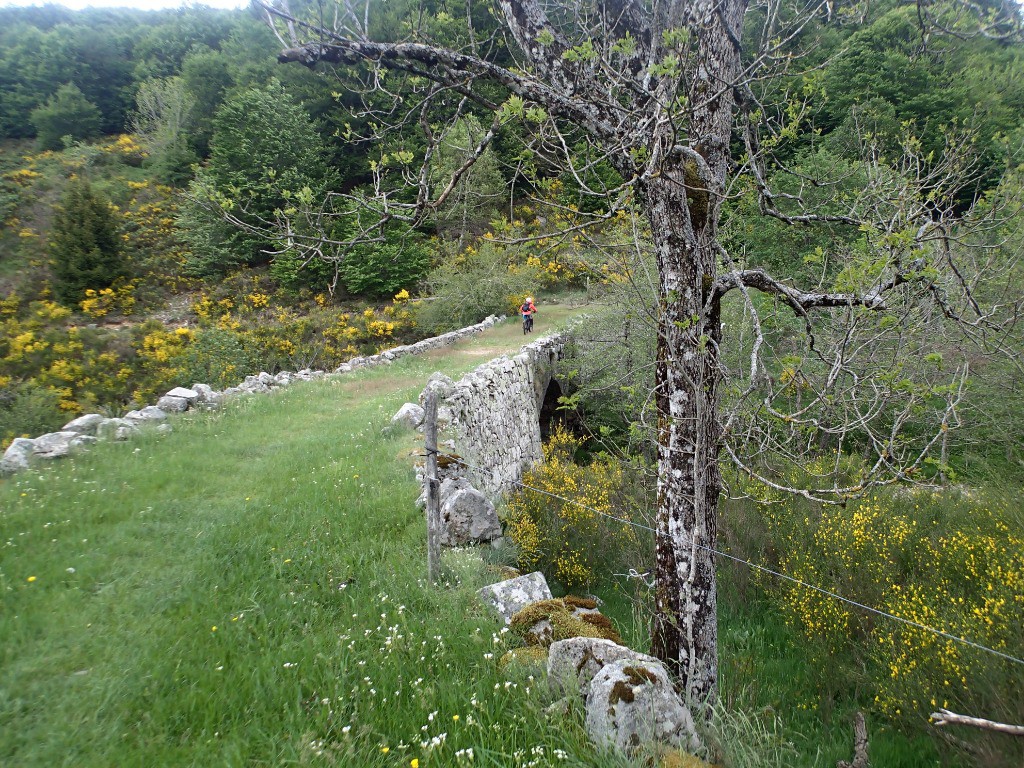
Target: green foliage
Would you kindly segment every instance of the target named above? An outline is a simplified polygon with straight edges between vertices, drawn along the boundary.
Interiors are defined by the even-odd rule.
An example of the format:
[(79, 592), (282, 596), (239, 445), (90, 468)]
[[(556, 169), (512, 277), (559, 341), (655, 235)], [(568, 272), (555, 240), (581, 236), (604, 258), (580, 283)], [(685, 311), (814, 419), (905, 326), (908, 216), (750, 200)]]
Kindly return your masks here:
[(176, 366), (179, 372), (177, 383), (186, 386), (196, 383), (205, 383), (216, 389), (223, 389), (236, 384), (247, 375), (254, 372), (259, 365), (253, 354), (247, 349), (241, 335), (233, 331), (213, 327), (202, 329), (196, 332), (190, 343), (176, 360)]
[(425, 292), (434, 300), (421, 302), (417, 309), (417, 321), (426, 332), (443, 332), (478, 322), (490, 315), (510, 314), (526, 295), (535, 294), (539, 278), (537, 271), (528, 267), (510, 269), (510, 254), (493, 241), (485, 239), (480, 244), (479, 250), (470, 246), (462, 253), (453, 253), (451, 249), (442, 254), (440, 264), (424, 278)]
[[(322, 142), (306, 112), (283, 91), (278, 83), (265, 88), (245, 90), (229, 99), (216, 115), (209, 164), (199, 171), (190, 188), (189, 200), (182, 210), (181, 222), (193, 248), (188, 267), (194, 274), (218, 274), (240, 265), (256, 265), (270, 261), (270, 252), (282, 249), (273, 239), (273, 227), (282, 214), (294, 209), (300, 196), (308, 201), (319, 200), (335, 180), (326, 163)], [(248, 231), (223, 220), (225, 212), (241, 220), (256, 231)]]
[[(440, 233), (458, 234), (460, 238), (474, 232), (479, 232), (493, 218), (508, 198), (507, 185), (494, 150), (489, 146), (461, 178), (445, 204), (437, 213), (436, 222)], [(432, 162), (430, 180), (436, 194), (443, 190), (452, 176), (472, 154), (483, 137), (484, 131), (477, 117), (469, 116), (456, 122), (444, 136)]]
[(60, 395), (52, 389), (32, 384), (24, 384), (16, 386), (0, 387), (0, 445), (5, 445), (13, 438), (22, 436), (33, 437), (59, 429), (68, 419), (67, 413), (60, 410)]
[(108, 287), (118, 278), (128, 273), (122, 256), (117, 222), (109, 203), (94, 191), (88, 181), (76, 179), (69, 182), (55, 215), (49, 247), (54, 279), (54, 292), (58, 299), (67, 306), (76, 306), (84, 297), (87, 289), (99, 290)]
[[(954, 491), (878, 493), (843, 506), (819, 508), (760, 486), (743, 486), (759, 501), (758, 522), (727, 512), (725, 528), (751, 525), (762, 530), (759, 557), (777, 559), (776, 567), (792, 577), (897, 616), (1019, 657), (1023, 653), (1021, 617), (1024, 601), (1024, 542), (1013, 524), (1012, 502), (986, 499), (979, 491), (967, 496)], [(1018, 722), (1024, 712), (1010, 692), (1024, 683), (1020, 669), (999, 659), (917, 627), (876, 617), (795, 583), (764, 577), (763, 582), (783, 617), (806, 635), (807, 649), (822, 663), (846, 656), (850, 666), (834, 667), (833, 675), (857, 681), (866, 673), (876, 713), (912, 725), (940, 706), (967, 712), (983, 707), (997, 720)], [(744, 551), (753, 551), (751, 531), (737, 528), (729, 536), (745, 538)]]
[(422, 240), (407, 229), (403, 232), (390, 233), (384, 242), (363, 244), (353, 248), (338, 266), (338, 273), (342, 283), (349, 293), (374, 297), (389, 297), (401, 290), (413, 288), (431, 266), (431, 250)]
[[(723, 238), (731, 253), (744, 257), (747, 265), (765, 267), (777, 276), (796, 281), (798, 285), (809, 286), (830, 282), (845, 265), (852, 245), (865, 237), (863, 233), (847, 225), (794, 226), (761, 214), (754, 189), (750, 189), (729, 206), (723, 215)], [(825, 150), (819, 150), (796, 159), (789, 172), (779, 174), (769, 181), (778, 196), (783, 213), (795, 215), (800, 212), (783, 197), (788, 194), (801, 197), (806, 208), (825, 215), (847, 214), (868, 182), (868, 169), (862, 162), (849, 160)], [(807, 178), (815, 181), (808, 185)]]
[(57, 150), (63, 147), (63, 139), (67, 136), (74, 140), (90, 139), (98, 135), (100, 126), (100, 112), (94, 104), (87, 100), (80, 89), (73, 83), (67, 83), (59, 88), (55, 94), (45, 104), (33, 110), (30, 119), (37, 132), (37, 143), (41, 149)]
[(195, 125), (191, 140), (192, 146), (202, 157), (208, 155), (214, 130), (214, 119), (225, 100), (225, 96), (234, 84), (229, 58), (219, 51), (206, 48), (196, 48), (184, 60), (181, 67), (182, 83), (186, 92), (194, 103)]
[(279, 285), (287, 291), (294, 293), (300, 293), (304, 290), (311, 290), (315, 292), (327, 291), (334, 281), (335, 273), (335, 268), (333, 264), (325, 260), (317, 258), (304, 259), (294, 253), (286, 252), (275, 257), (270, 267), (270, 274)]
[(199, 159), (189, 144), (189, 133), (196, 123), (195, 102), (186, 89), (181, 77), (173, 77), (157, 80), (144, 81), (140, 86), (136, 97), (136, 111), (132, 117), (132, 128), (148, 150), (148, 163), (153, 170), (158, 180), (177, 186), (185, 186), (191, 177), (191, 166)]

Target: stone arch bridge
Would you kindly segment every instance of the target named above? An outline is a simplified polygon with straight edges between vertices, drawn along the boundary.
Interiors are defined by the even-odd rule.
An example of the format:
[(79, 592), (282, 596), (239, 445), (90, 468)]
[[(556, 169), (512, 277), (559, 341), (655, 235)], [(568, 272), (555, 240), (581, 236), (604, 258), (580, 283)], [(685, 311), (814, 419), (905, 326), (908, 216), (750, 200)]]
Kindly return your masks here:
[(555, 418), (562, 386), (557, 377), (557, 367), (565, 345), (562, 335), (552, 335), (526, 345), (513, 357), (503, 356), (485, 363), (455, 382), (437, 373), (427, 386), (437, 389), (439, 445), (442, 451), (458, 454), (469, 466), (444, 474), (462, 476), (492, 501), (511, 489), (527, 469), (542, 458), (541, 444)]

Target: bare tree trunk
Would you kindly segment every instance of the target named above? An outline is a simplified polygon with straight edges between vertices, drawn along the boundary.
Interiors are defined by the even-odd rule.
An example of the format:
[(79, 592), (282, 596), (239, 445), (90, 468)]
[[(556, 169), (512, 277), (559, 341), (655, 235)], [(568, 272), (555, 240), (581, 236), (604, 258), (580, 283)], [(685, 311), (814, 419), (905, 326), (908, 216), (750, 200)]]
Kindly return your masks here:
[(661, 275), (661, 303), (656, 374), (656, 398), (659, 422), (656, 602), (652, 633), (652, 653), (670, 666), (679, 679), (681, 692), (694, 702), (714, 698), (717, 679), (717, 612), (715, 564), (709, 548), (715, 545), (717, 508), (722, 483), (718, 466), (720, 431), (718, 419), (718, 348), (720, 324), (717, 300), (707, 301), (715, 281), (717, 256), (713, 244), (693, 233), (694, 212), (688, 204), (686, 186), (666, 173), (646, 192)]
[(658, 459), (659, 491), (656, 562), (656, 603), (652, 631), (652, 652), (678, 675), (680, 692), (692, 702), (712, 701), (717, 694), (717, 586), (713, 551), (717, 533), (717, 512), (722, 483), (718, 460), (721, 443), (718, 390), (721, 331), (720, 306), (715, 290), (719, 253), (717, 229), (729, 162), (729, 147), (735, 102), (731, 84), (738, 82), (740, 70), (740, 37), (746, 0), (732, 0), (720, 5), (700, 1), (687, 8), (688, 25), (699, 31), (696, 58), (702, 62), (689, 127), (690, 144), (680, 147), (676, 134), (658, 135), (658, 144), (663, 155), (658, 176), (641, 185), (640, 192), (650, 222), (660, 277), (660, 312), (656, 377), (656, 399), (659, 420)]

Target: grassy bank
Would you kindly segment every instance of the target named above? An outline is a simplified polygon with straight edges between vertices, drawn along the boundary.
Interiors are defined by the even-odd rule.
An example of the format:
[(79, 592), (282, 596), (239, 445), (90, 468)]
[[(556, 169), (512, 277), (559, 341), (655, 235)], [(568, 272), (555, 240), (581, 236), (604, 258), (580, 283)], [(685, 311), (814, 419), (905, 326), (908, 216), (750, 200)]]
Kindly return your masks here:
[(38, 472), (22, 474), (0, 485), (0, 616), (0, 764), (26, 766), (276, 765), (286, 763), (372, 766), (453, 765), (474, 755), (475, 765), (621, 765), (586, 746), (578, 716), (551, 721), (534, 699), (541, 695), (527, 677), (507, 675), (496, 667), (506, 643), (496, 620), (473, 600), (479, 567), (453, 559), (451, 587), (425, 590), (423, 520), (412, 504), (417, 494), (410, 460), (411, 436), (382, 436), (382, 429), (399, 405), (416, 397), (430, 371), (456, 375), (523, 339), (514, 322), (457, 349), (320, 384), (295, 386), (274, 396), (235, 400), (224, 414), (185, 416), (166, 439), (99, 446), (89, 454)]

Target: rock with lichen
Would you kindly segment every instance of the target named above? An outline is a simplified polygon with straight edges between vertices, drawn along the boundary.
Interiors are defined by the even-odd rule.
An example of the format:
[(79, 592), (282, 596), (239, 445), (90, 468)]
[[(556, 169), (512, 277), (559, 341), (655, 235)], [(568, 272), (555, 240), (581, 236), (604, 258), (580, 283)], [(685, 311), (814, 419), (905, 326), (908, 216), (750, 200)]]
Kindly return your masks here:
[(507, 625), (515, 614), (530, 604), (543, 600), (551, 599), (552, 595), (543, 574), (538, 571), (487, 586), (477, 591), (478, 597), (484, 602), (490, 605), (502, 615)]
[(658, 758), (658, 768), (717, 768), (717, 767), (687, 752), (680, 750), (670, 750), (662, 753)]
[(576, 637), (601, 638), (617, 643), (621, 642), (621, 638), (608, 618), (596, 610), (596, 600), (568, 596), (564, 598), (539, 601), (525, 607), (512, 617), (510, 627), (529, 645), (550, 646), (553, 642)]
[(589, 736), (597, 744), (616, 748), (628, 754), (652, 743), (667, 744), (696, 752), (701, 746), (691, 714), (675, 691), (664, 667), (657, 661), (650, 662), (622, 659), (606, 664), (591, 682), (586, 705), (586, 728)]
[(501, 536), (502, 530), (494, 505), (481, 493), (473, 488), (461, 488), (442, 501), (441, 508), (441, 524), (440, 543), (445, 546), (462, 546), (490, 541)]
[(585, 697), (589, 693), (591, 681), (603, 667), (615, 661), (626, 660), (642, 663), (657, 663), (657, 659), (606, 639), (589, 637), (576, 637), (554, 642), (549, 649), (548, 664), (548, 674), (553, 686), (563, 691), (577, 691)]

